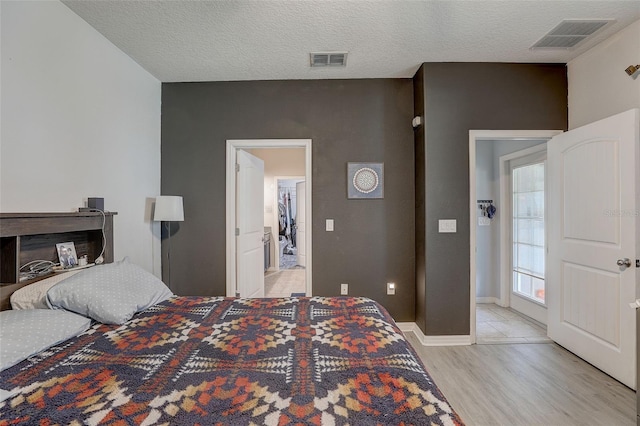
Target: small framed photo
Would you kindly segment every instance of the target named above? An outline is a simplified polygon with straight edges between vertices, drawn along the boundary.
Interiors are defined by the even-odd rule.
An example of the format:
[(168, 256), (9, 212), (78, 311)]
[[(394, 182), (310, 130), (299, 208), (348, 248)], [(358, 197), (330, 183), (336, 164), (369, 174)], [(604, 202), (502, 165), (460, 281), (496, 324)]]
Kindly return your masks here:
[(78, 260), (74, 244), (73, 242), (57, 243), (56, 247), (60, 263), (63, 268), (69, 268), (77, 266)]
[(363, 163), (349, 162), (347, 165), (347, 172), (348, 180), (347, 184), (348, 188), (347, 194), (349, 199), (379, 199), (384, 198), (384, 163)]

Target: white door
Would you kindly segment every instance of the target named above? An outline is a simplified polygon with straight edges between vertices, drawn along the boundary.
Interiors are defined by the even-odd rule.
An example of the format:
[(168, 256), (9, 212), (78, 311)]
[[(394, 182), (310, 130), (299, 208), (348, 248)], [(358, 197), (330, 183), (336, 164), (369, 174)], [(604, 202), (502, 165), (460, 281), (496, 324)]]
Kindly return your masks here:
[(305, 225), (305, 211), (306, 213), (305, 204), (306, 200), (305, 181), (296, 183), (296, 201), (297, 205), (296, 210), (296, 225), (297, 229), (296, 234), (297, 260), (297, 264), (304, 267), (306, 264), (306, 250), (305, 243), (306, 245)]
[[(636, 190), (639, 174), (639, 110), (634, 109), (556, 136), (548, 144), (548, 268), (547, 272), (548, 336), (558, 343), (630, 387), (636, 388), (636, 345), (635, 310), (628, 307), (637, 297), (636, 260), (638, 256), (638, 203)], [(628, 267), (624, 265), (626, 257), (630, 263)]]
[(264, 217), (263, 213), (264, 205), (264, 161), (242, 150), (237, 150), (236, 207), (236, 288), (240, 297), (264, 297)]

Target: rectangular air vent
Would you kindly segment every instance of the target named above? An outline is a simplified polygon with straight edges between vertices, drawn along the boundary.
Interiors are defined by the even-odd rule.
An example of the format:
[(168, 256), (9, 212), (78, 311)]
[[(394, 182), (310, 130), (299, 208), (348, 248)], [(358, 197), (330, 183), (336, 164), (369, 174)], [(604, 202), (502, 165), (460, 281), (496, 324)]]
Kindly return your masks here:
[(311, 67), (338, 66), (346, 66), (347, 52), (311, 52), (310, 55), (310, 63)]
[(564, 20), (534, 44), (530, 49), (547, 48), (557, 48), (568, 49), (573, 48), (590, 36), (594, 34), (609, 24), (615, 21), (611, 19), (607, 20), (583, 20), (569, 19)]

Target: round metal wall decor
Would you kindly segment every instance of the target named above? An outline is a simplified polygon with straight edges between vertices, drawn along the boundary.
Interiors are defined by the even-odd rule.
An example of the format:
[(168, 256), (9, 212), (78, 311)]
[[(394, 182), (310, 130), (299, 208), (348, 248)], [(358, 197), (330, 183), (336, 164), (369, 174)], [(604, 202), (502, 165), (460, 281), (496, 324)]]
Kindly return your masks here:
[(377, 198), (384, 198), (384, 163), (361, 163), (349, 162), (347, 166), (348, 177), (347, 192), (348, 199)]
[(355, 172), (353, 179), (353, 184), (356, 189), (361, 192), (366, 194), (371, 192), (375, 190), (379, 185), (379, 181), (378, 174), (372, 169), (368, 167), (363, 167)]

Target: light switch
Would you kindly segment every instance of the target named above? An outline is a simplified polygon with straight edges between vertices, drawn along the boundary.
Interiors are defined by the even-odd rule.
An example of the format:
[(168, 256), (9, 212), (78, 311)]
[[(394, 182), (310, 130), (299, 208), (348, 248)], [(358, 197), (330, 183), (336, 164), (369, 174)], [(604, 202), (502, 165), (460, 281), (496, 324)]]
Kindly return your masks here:
[(395, 283), (387, 283), (387, 295), (395, 295), (395, 289), (396, 291)]
[(456, 233), (457, 231), (457, 221), (454, 219), (447, 219), (445, 220), (439, 220), (439, 233)]
[(491, 224), (491, 220), (487, 217), (481, 217), (483, 216), (479, 217), (478, 218), (478, 225), (481, 226), (488, 226)]
[(332, 219), (326, 219), (326, 231), (334, 231), (334, 220)]

